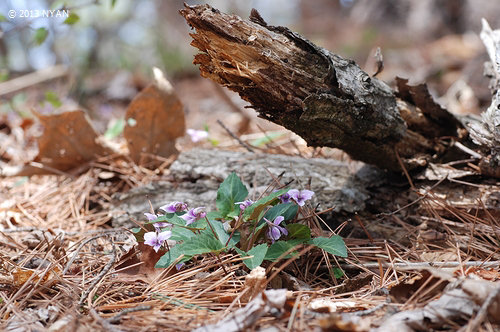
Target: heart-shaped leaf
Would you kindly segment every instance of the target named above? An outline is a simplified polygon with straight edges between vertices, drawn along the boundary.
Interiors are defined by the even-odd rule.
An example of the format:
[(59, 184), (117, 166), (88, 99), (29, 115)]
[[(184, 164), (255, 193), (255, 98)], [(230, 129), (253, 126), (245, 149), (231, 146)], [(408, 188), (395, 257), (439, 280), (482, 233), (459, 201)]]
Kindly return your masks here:
[(343, 240), (340, 236), (334, 234), (331, 238), (323, 237), (318, 237), (311, 240), (308, 243), (316, 246), (322, 249), (331, 254), (342, 257), (347, 257), (347, 249)]
[(302, 239), (309, 240), (311, 237), (311, 231), (309, 227), (305, 225), (296, 223), (294, 224), (290, 224), (285, 227), (288, 231), (288, 237), (294, 239)]
[[(269, 248), (265, 256), (265, 260), (275, 261), (276, 260), (287, 251), (301, 243), (305, 242), (296, 238), (295, 240), (283, 241), (278, 241), (272, 244)], [(292, 257), (298, 254), (297, 250), (292, 252), (281, 258), (282, 259), (287, 259)]]
[(234, 203), (244, 201), (248, 194), (248, 190), (237, 175), (233, 172), (225, 179), (218, 189), (216, 201), (216, 206), (220, 213), (224, 216), (228, 216), (229, 214), (238, 215), (239, 213), (239, 206)]
[(283, 195), (285, 193), (289, 190), (287, 187), (286, 189), (282, 189), (272, 193), (270, 195), (263, 197), (245, 209), (244, 216), (246, 220), (256, 220), (264, 209), (268, 206), (273, 204), (273, 203), (277, 202), (279, 196)]
[(267, 244), (261, 244), (254, 247), (247, 252), (244, 251), (237, 248), (234, 249), (238, 252), (242, 258), (244, 258), (250, 256), (252, 257), (243, 260), (243, 263), (251, 270), (259, 266), (260, 266), (264, 259), (268, 250), (268, 248)]

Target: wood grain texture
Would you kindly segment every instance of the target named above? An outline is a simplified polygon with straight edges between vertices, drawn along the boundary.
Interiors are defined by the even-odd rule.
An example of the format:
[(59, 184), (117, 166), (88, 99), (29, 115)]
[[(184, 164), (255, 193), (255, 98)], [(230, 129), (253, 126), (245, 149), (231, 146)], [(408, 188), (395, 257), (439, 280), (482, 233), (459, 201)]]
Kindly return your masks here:
[[(445, 149), (436, 137), (439, 133), (428, 136), (428, 132), (420, 132), (411, 130), (401, 115), (400, 104), (417, 119), (423, 117), (435, 126), (423, 126), (427, 129), (440, 128), (435, 116), (437, 110), (440, 122), (444, 113), (453, 118), (446, 110), (438, 109), (421, 110), (403, 101), (399, 102), (391, 89), (386, 84), (362, 71), (355, 62), (341, 57), (315, 45), (287, 28), (268, 25), (254, 9), (248, 21), (236, 16), (223, 13), (207, 5), (185, 6), (180, 13), (195, 31), (191, 45), (202, 51), (194, 57), (194, 63), (200, 66), (201, 75), (235, 91), (257, 111), (260, 117), (267, 119), (295, 132), (305, 139), (310, 146), (324, 146), (340, 148), (356, 159), (390, 170), (401, 170), (398, 154), (408, 169), (423, 165)], [(451, 123), (451, 128), (459, 126), (457, 121)]]

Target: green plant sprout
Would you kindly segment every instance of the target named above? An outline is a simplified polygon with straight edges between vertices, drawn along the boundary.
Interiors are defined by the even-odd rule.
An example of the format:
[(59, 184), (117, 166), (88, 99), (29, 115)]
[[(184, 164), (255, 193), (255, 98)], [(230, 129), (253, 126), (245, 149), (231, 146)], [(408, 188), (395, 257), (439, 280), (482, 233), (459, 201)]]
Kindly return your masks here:
[[(133, 229), (137, 241), (153, 247), (157, 253), (160, 249), (166, 251), (156, 264), (156, 268), (167, 268), (174, 264), (179, 269), (188, 261), (196, 255), (210, 254), (218, 257), (221, 253), (235, 250), (243, 259), (243, 263), (250, 269), (260, 266), (265, 261), (273, 262), (281, 258), (287, 259), (299, 254), (296, 250), (283, 257), (283, 255), (299, 245), (311, 245), (324, 250), (331, 254), (343, 257), (347, 257), (347, 250), (342, 238), (336, 234), (330, 237), (311, 237), (311, 229), (306, 225), (297, 221), (302, 207), (314, 195), (314, 191), (291, 189), (287, 188), (275, 191), (254, 202), (247, 198), (248, 190), (237, 175), (233, 172), (223, 182), (218, 189), (216, 201), (216, 211), (206, 212), (204, 207), (189, 209), (185, 202), (173, 202), (160, 207), (164, 214), (144, 213), (148, 221), (143, 228)], [(175, 241), (175, 245), (166, 245), (169, 239)]]

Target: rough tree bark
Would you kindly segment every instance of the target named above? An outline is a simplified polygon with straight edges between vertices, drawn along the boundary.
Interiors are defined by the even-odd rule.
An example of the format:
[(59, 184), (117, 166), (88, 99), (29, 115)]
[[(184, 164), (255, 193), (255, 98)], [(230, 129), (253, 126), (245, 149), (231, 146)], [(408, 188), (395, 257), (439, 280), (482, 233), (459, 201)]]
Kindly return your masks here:
[(413, 87), (408, 86), (405, 80), (398, 80), (399, 99), (386, 84), (362, 71), (355, 62), (343, 58), (317, 46), (287, 28), (268, 25), (256, 11), (252, 10), (249, 21), (223, 13), (207, 5), (188, 6), (180, 11), (190, 26), (196, 29), (196, 33), (191, 34), (193, 40), (191, 44), (202, 52), (196, 55), (194, 63), (200, 65), (201, 75), (237, 92), (264, 118), (288, 128), (303, 137), (310, 146), (324, 146), (340, 148), (356, 159), (390, 170), (401, 170), (401, 164), (410, 169), (425, 165), (447, 150), (447, 141), (441, 137), (455, 137), (459, 139), (461, 125), (452, 115), (433, 102), (424, 85)]
[(261, 153), (257, 154), (241, 152), (215, 150), (193, 149), (179, 153), (179, 158), (169, 167), (172, 178), (135, 188), (125, 193), (118, 193), (115, 197), (115, 206), (111, 211), (113, 227), (134, 226), (130, 219), (142, 220), (144, 211), (149, 211), (148, 199), (155, 208), (171, 201), (183, 201), (192, 206), (203, 206), (214, 210), (218, 186), (232, 172), (236, 172), (255, 197), (264, 192), (272, 182), (271, 174), (276, 177), (282, 173), (280, 180), (282, 184), (293, 182), (292, 186), (296, 188), (312, 188), (315, 192), (313, 206), (320, 210), (331, 208), (333, 213), (349, 213), (360, 212), (365, 209), (365, 202), (371, 197), (369, 187), (379, 185), (385, 181), (382, 170), (366, 165), (361, 168), (353, 169), (346, 162), (330, 159), (317, 158), (307, 159), (296, 157)]
[(490, 86), (492, 93), (492, 102), (488, 109), (482, 115), (482, 122), (472, 122), (468, 124), (473, 141), (480, 145), (486, 153), (487, 157), (482, 159), (479, 165), (483, 173), (500, 178), (500, 30), (492, 30), (486, 20), (482, 20), (483, 27), (480, 36), (484, 43), (491, 61), (486, 63), (485, 70), (490, 79)]

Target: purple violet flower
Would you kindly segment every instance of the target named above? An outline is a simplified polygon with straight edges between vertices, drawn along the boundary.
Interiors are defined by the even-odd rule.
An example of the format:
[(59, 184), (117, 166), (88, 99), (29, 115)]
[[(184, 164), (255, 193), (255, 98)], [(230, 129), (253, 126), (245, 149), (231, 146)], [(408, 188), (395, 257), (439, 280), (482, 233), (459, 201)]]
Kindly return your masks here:
[(267, 233), (267, 236), (272, 242), (273, 243), (281, 237), (281, 235), (288, 235), (288, 233), (287, 229), (278, 225), (284, 220), (284, 216), (279, 216), (275, 218), (273, 222), (271, 222), (265, 218), (264, 219), (268, 225), (269, 229)]
[(197, 142), (206, 139), (208, 136), (208, 132), (204, 130), (187, 129), (187, 133), (190, 137), (192, 141), (196, 143)]
[(281, 202), (282, 203), (286, 203), (290, 202), (292, 197), (291, 197), (290, 193), (291, 189), (289, 192), (282, 194), (284, 195), (279, 196), (279, 198)]
[(159, 216), (155, 214), (149, 213), (144, 213), (144, 214), (148, 220), (148, 221), (152, 221), (156, 220)]
[(160, 207), (160, 209), (168, 213), (172, 213), (185, 211), (187, 208), (187, 204), (183, 202), (177, 201), (176, 201)]
[(147, 245), (152, 246), (156, 253), (158, 251), (165, 241), (171, 237), (172, 233), (171, 231), (165, 231), (160, 233), (154, 232), (149, 232), (144, 234), (144, 243)]
[(241, 210), (245, 210), (245, 208), (253, 204), (255, 202), (249, 199), (246, 200), (241, 202), (237, 202), (234, 204), (239, 204), (239, 206)]
[(314, 194), (314, 192), (309, 190), (302, 190), (300, 191), (296, 189), (290, 189), (287, 194), (291, 197), (289, 198), (293, 199), (299, 206), (304, 206), (306, 201), (310, 199), (311, 199)]
[(160, 231), (161, 228), (168, 227), (172, 226), (173, 225), (167, 222), (156, 222), (158, 223), (153, 223), (153, 227), (154, 226), (156, 231)]
[(203, 218), (205, 218), (206, 214), (205, 210), (204, 212), (205, 207), (200, 207), (189, 210), (186, 214), (185, 214), (179, 217), (186, 221), (186, 226), (194, 222)]
[[(153, 225), (158, 232), (160, 228), (171, 226), (171, 224), (166, 222), (156, 222), (158, 223), (153, 223)], [(150, 213), (144, 213), (148, 220), (149, 223), (158, 219), (158, 217), (162, 216), (164, 215), (158, 215)]]

